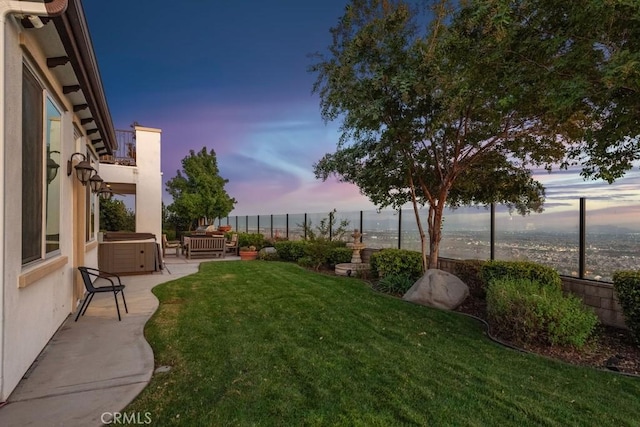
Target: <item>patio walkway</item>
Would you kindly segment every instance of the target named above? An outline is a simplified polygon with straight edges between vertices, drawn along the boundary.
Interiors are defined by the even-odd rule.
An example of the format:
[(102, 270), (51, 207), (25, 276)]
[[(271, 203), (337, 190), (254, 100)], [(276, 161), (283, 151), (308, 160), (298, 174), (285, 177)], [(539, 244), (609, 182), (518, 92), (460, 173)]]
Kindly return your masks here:
[[(123, 276), (123, 282), (126, 286), (125, 292), (129, 313), (125, 315), (121, 300), (122, 321), (118, 322), (112, 294), (97, 294), (84, 316), (74, 323), (75, 313), (67, 318), (11, 395), (6, 405), (0, 408), (0, 426), (7, 427), (42, 426), (98, 426), (109, 422), (112, 413), (122, 411), (146, 386), (150, 380), (154, 369), (153, 351), (143, 336), (144, 325), (158, 307), (158, 301), (150, 291), (156, 285), (197, 272), (200, 262), (209, 260), (189, 260), (169, 256), (165, 260), (167, 268), (161, 273), (137, 276)], [(224, 260), (234, 260), (240, 257), (228, 257)]]

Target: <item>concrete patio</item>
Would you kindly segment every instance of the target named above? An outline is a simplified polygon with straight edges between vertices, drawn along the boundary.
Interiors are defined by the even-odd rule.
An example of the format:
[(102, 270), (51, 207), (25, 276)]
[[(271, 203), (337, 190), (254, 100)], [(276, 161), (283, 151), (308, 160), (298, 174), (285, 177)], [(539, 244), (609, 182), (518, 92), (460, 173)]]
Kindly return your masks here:
[[(69, 316), (39, 356), (0, 411), (0, 426), (7, 427), (42, 426), (98, 426), (110, 422), (114, 413), (121, 412), (148, 384), (155, 368), (153, 352), (143, 335), (144, 325), (158, 307), (158, 301), (150, 291), (156, 285), (197, 272), (200, 262), (210, 260), (187, 260), (183, 257), (166, 257), (165, 262), (166, 267), (161, 273), (122, 277), (129, 313), (125, 315), (122, 302), (118, 296), (123, 315), (122, 322), (118, 321), (112, 293), (97, 294), (85, 315), (74, 322), (75, 314)], [(228, 261), (240, 258), (231, 256), (222, 259)]]

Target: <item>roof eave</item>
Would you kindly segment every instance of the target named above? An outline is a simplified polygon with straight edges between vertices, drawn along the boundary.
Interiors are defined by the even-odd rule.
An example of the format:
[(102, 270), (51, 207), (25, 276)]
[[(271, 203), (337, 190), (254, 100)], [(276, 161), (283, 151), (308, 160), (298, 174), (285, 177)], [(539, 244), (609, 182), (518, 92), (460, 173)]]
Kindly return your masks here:
[(73, 68), (82, 91), (85, 97), (93, 119), (100, 135), (104, 149), (100, 150), (100, 154), (112, 154), (116, 144), (116, 136), (103, 87), (84, 13), (79, 0), (70, 0), (66, 12), (59, 16), (53, 17), (53, 21)]

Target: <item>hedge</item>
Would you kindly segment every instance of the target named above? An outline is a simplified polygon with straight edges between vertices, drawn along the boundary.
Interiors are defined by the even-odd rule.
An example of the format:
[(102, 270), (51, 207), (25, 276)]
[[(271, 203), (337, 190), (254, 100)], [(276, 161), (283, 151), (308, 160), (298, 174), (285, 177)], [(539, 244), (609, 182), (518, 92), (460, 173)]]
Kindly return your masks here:
[(401, 249), (384, 249), (372, 254), (370, 260), (371, 272), (374, 277), (384, 277), (388, 275), (394, 275), (405, 276), (414, 281), (423, 276), (422, 261), (422, 254), (419, 252)]
[(562, 291), (562, 283), (559, 273), (553, 268), (529, 261), (493, 261), (485, 262), (480, 268), (480, 276), (487, 287), (492, 281), (505, 278), (526, 279), (540, 283), (540, 284), (553, 287), (558, 290)]
[(557, 288), (524, 278), (507, 277), (493, 280), (489, 283), (487, 290), (487, 313), (490, 325), (501, 335), (517, 343), (537, 343), (549, 345), (573, 346), (579, 348), (584, 345), (598, 323), (598, 318), (593, 312), (586, 308), (578, 297), (571, 295), (566, 296)]
[(620, 271), (614, 273), (613, 277), (614, 287), (620, 304), (623, 310), (627, 326), (631, 331), (637, 343), (640, 344), (640, 271)]

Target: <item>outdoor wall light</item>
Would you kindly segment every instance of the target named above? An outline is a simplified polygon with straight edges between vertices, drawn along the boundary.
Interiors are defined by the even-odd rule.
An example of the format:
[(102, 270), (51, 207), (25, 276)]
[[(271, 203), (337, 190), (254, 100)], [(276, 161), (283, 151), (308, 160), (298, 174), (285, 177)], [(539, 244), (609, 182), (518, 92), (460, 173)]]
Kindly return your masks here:
[(67, 163), (67, 176), (70, 176), (72, 172), (72, 165), (73, 158), (77, 155), (82, 156), (83, 160), (78, 163), (75, 167), (77, 178), (84, 187), (89, 181), (92, 191), (97, 192), (100, 190), (103, 180), (99, 176), (96, 171), (91, 165), (84, 154), (79, 152), (77, 152), (72, 154)]
[(100, 189), (98, 192), (99, 197), (102, 199), (106, 200), (110, 200), (113, 196), (113, 192), (109, 186), (109, 185), (102, 181)]
[(58, 151), (49, 151), (47, 148), (47, 183), (49, 184), (54, 180), (57, 175), (60, 165), (51, 158), (51, 154), (56, 153), (60, 154), (60, 152)]
[(103, 180), (97, 173), (92, 176), (89, 180), (90, 187), (93, 193), (97, 193), (102, 190), (101, 189), (103, 182)]

